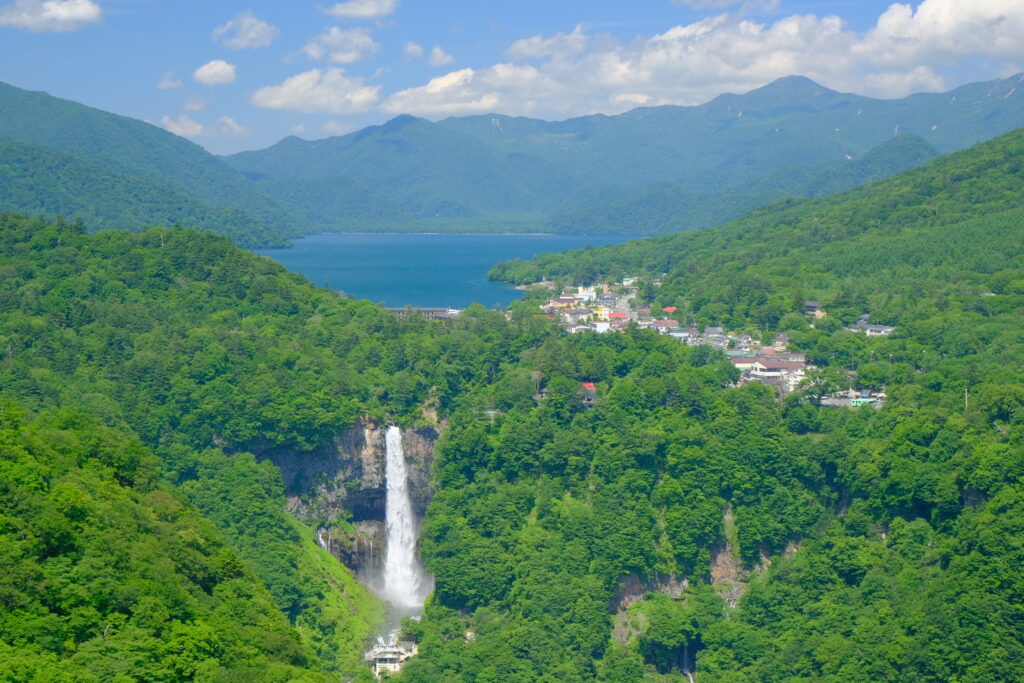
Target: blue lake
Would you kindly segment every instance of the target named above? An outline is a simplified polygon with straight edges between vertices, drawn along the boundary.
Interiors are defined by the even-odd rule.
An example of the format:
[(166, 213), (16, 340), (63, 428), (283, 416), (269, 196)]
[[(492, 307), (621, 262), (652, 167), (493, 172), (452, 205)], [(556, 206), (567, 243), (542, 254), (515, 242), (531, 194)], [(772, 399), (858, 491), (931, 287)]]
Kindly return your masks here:
[(286, 249), (262, 249), (256, 251), (275, 260), (293, 272), (303, 275), (316, 284), (344, 291), (347, 295), (395, 307), (408, 305), (417, 306), (464, 308), (472, 303), (480, 303), (487, 307), (506, 306), (521, 294), (511, 287), (487, 280), (487, 271), (498, 261), (516, 258), (530, 258), (539, 254), (618, 243), (628, 239), (618, 236), (447, 234), (349, 234), (313, 235), (293, 240), (294, 247)]

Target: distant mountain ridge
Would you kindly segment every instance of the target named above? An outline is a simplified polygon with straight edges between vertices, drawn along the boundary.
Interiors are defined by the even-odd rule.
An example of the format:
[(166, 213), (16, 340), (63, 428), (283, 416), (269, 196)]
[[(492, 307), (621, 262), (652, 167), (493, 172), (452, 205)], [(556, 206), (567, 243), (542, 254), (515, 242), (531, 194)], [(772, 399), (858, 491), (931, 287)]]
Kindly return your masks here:
[(898, 100), (881, 100), (835, 92), (802, 77), (787, 77), (742, 95), (724, 94), (701, 106), (642, 107), (616, 116), (594, 115), (553, 122), (500, 115), (459, 117), (432, 122), (406, 114), (345, 136), (309, 141), (289, 137), (266, 149), (221, 157), (154, 125), (0, 82), (0, 210), (80, 217), (91, 228), (141, 229), (158, 223), (191, 225), (225, 234), (242, 246), (283, 245), (292, 236), (329, 231), (541, 231), (582, 234), (654, 235), (717, 225), (773, 200), (789, 196), (819, 196), (881, 178), (1024, 125), (1024, 74), (1009, 79), (966, 85), (947, 93), (914, 95)]
[[(799, 76), (787, 77), (742, 95), (724, 94), (703, 105), (643, 107), (615, 116), (595, 115), (554, 122), (500, 115), (453, 117), (434, 123), (408, 114), (345, 136), (311, 141), (290, 137), (267, 149), (228, 156), (224, 159), (277, 199), (309, 218), (316, 199), (283, 195), (274, 184), (329, 180), (338, 186), (366, 188), (356, 215), (372, 219), (395, 213), (419, 220), (523, 221), (555, 232), (653, 234), (710, 226), (784, 195), (817, 196), (889, 175), (1024, 125), (1023, 74), (1008, 79), (966, 85), (946, 93), (913, 95), (899, 100), (882, 100), (836, 92)], [(907, 134), (916, 136), (913, 153), (881, 145)], [(609, 218), (621, 214), (632, 216), (632, 220)], [(320, 224), (325, 230), (343, 226)]]

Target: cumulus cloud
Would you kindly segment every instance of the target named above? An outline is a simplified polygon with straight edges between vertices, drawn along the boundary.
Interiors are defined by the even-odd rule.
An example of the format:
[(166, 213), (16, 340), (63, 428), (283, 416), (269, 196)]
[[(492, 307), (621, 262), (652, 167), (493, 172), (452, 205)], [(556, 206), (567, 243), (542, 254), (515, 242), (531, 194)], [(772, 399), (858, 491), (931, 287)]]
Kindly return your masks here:
[(210, 137), (243, 137), (250, 134), (251, 130), (240, 124), (233, 118), (227, 115), (221, 116), (214, 125), (206, 126), (196, 121), (186, 114), (181, 114), (175, 119), (165, 115), (161, 120), (161, 125), (170, 132), (185, 138)]
[(880, 17), (876, 25), (857, 46), (857, 56), (885, 65), (900, 67), (910, 63), (943, 64), (967, 55), (978, 55), (997, 60), (1019, 59), (1024, 53), (1024, 5), (1018, 0), (977, 0), (969, 3), (956, 0), (925, 0), (915, 9), (909, 4), (896, 3), (890, 6)]
[(340, 2), (325, 10), (326, 13), (339, 17), (359, 19), (369, 19), (382, 17), (392, 14), (397, 8), (398, 0), (349, 0), (345, 2)]
[(213, 42), (219, 42), (222, 46), (232, 49), (250, 49), (263, 48), (272, 44), (280, 31), (277, 27), (255, 17), (252, 12), (247, 10), (226, 23), (214, 29), (212, 36)]
[(208, 103), (204, 100), (199, 98), (191, 98), (182, 106), (186, 111), (195, 112), (203, 111), (206, 107)]
[(163, 75), (156, 87), (161, 90), (166, 90), (180, 88), (184, 86), (181, 80), (175, 77), (173, 73), (169, 72)]
[(452, 63), (455, 58), (446, 52), (439, 46), (433, 46), (428, 62), (431, 66), (438, 67)]
[(102, 10), (99, 4), (91, 0), (15, 0), (13, 3), (0, 7), (0, 26), (7, 26), (37, 32), (69, 32), (78, 30), (84, 26), (98, 22), (102, 19)]
[(223, 60), (213, 60), (196, 69), (193, 76), (196, 81), (209, 86), (229, 84), (235, 81), (236, 77), (236, 66)]
[(346, 64), (360, 61), (370, 56), (378, 51), (379, 46), (373, 39), (368, 30), (360, 28), (347, 30), (343, 30), (337, 27), (331, 27), (324, 33), (310, 40), (303, 48), (303, 52), (313, 60), (327, 60), (335, 63)]
[(405, 44), (403, 51), (406, 58), (412, 60), (418, 60), (423, 58), (425, 53), (422, 45), (410, 41)]
[(183, 114), (176, 119), (173, 119), (166, 115), (162, 117), (161, 124), (164, 128), (178, 136), (189, 138), (198, 137), (204, 134), (204, 127), (187, 115)]
[(506, 52), (507, 61), (483, 68), (452, 71), (421, 86), (396, 92), (382, 103), (383, 111), (431, 116), (489, 112), (543, 116), (569, 116), (597, 112), (613, 113), (641, 105), (701, 103), (722, 92), (744, 92), (786, 75), (801, 74), (831, 88), (891, 98), (922, 90), (940, 90), (947, 87), (943, 72), (965, 58), (991, 61), (993, 73), (1001, 74), (1024, 58), (1024, 6), (1020, 0), (976, 0), (968, 5), (956, 0), (924, 0), (915, 7), (899, 3), (891, 5), (868, 32), (855, 31), (834, 15), (796, 14), (758, 23), (742, 12), (723, 13), (625, 43), (610, 36), (589, 34), (582, 26), (568, 33), (533, 36), (513, 43)]
[(342, 68), (330, 68), (326, 70), (315, 69), (292, 76), (279, 85), (264, 87), (251, 94), (250, 101), (253, 105), (264, 108), (299, 111), (306, 113), (350, 114), (370, 111), (378, 103), (380, 86), (368, 86), (362, 78), (347, 76)]
[[(508, 65), (499, 65), (488, 70), (476, 71), (468, 68), (452, 72), (431, 80), (427, 85), (398, 92), (390, 97), (383, 103), (382, 108), (385, 112), (394, 113), (452, 114), (467, 113), (483, 113), (497, 110), (504, 102), (505, 83), (494, 83), (497, 88), (489, 89), (487, 83), (489, 74), (493, 74), (494, 70)], [(536, 70), (531, 67), (522, 67), (535, 74)]]

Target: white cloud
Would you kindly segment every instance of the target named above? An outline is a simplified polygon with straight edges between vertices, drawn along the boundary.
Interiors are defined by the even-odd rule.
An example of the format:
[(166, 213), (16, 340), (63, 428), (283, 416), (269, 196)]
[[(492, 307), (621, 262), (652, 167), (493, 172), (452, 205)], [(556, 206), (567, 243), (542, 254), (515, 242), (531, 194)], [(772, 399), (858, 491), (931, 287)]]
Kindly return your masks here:
[(359, 19), (370, 19), (390, 15), (397, 9), (398, 0), (349, 0), (345, 2), (338, 3), (325, 10), (326, 13), (339, 17)]
[(919, 4), (916, 10), (909, 4), (894, 3), (880, 17), (875, 27), (858, 46), (858, 56), (880, 64), (902, 66), (912, 62), (931, 64), (943, 64), (967, 55), (978, 55), (998, 60), (1014, 60), (1024, 55), (1024, 4), (1019, 0), (976, 0), (972, 2), (957, 0), (926, 0)]
[(406, 58), (412, 60), (418, 60), (424, 58), (424, 49), (422, 45), (410, 41), (405, 44), (403, 51)]
[(220, 117), (214, 126), (205, 126), (185, 114), (181, 114), (175, 120), (165, 115), (161, 120), (161, 125), (170, 132), (185, 138), (208, 137), (242, 137), (250, 134), (251, 130), (240, 124), (232, 117), (225, 115)]
[(589, 41), (581, 25), (577, 25), (571, 34), (560, 33), (548, 38), (537, 36), (517, 41), (508, 48), (507, 53), (514, 58), (523, 59), (534, 59), (552, 56), (558, 54), (578, 54), (587, 48)]
[(214, 134), (220, 136), (229, 136), (234, 137), (246, 136), (250, 134), (251, 130), (240, 124), (232, 117), (225, 115), (218, 119), (219, 127)]
[(196, 81), (206, 85), (220, 85), (229, 84), (235, 81), (236, 75), (236, 66), (223, 60), (214, 60), (196, 69), (193, 76)]
[(161, 90), (175, 89), (183, 87), (183, 84), (181, 80), (176, 78), (173, 73), (169, 72), (163, 75), (156, 87)]
[(429, 57), (428, 62), (431, 66), (438, 67), (452, 63), (454, 61), (454, 57), (447, 53), (440, 46), (434, 46)]
[(176, 119), (172, 119), (165, 115), (161, 120), (161, 125), (172, 133), (179, 136), (189, 138), (198, 137), (204, 134), (204, 127), (187, 115), (183, 114)]
[(305, 123), (300, 123), (290, 128), (290, 133), (293, 135), (300, 136), (306, 133), (307, 128)]
[(351, 114), (370, 111), (378, 103), (380, 86), (367, 86), (362, 78), (347, 76), (342, 68), (330, 68), (324, 71), (315, 69), (292, 76), (279, 85), (264, 87), (251, 94), (250, 101), (253, 105), (264, 108), (290, 110), (308, 113)]
[(206, 107), (208, 103), (204, 100), (199, 98), (191, 98), (182, 106), (186, 111), (195, 112), (203, 111)]
[(381, 107), (385, 112), (394, 113), (451, 114), (462, 113), (483, 113), (497, 110), (502, 104), (502, 92), (483, 92), (483, 84), (478, 72), (467, 68), (432, 79), (427, 85), (398, 92), (387, 99)]
[(102, 7), (92, 0), (15, 0), (14, 2), (0, 8), (0, 26), (8, 26), (38, 32), (68, 32), (75, 31), (89, 24), (99, 22), (102, 18)]
[(252, 12), (247, 10), (226, 23), (214, 29), (212, 36), (213, 42), (219, 42), (222, 46), (232, 49), (248, 49), (263, 48), (272, 44), (280, 31), (277, 27), (255, 17)]
[(1024, 59), (1024, 2), (1020, 0), (923, 0), (915, 8), (908, 4), (892, 4), (866, 33), (854, 30), (835, 15), (796, 14), (762, 22), (749, 19), (745, 11), (720, 14), (625, 43), (610, 36), (590, 34), (579, 26), (569, 33), (530, 37), (513, 43), (507, 50), (508, 61), (483, 68), (458, 70), (389, 96), (380, 107), (388, 113), (410, 113), (428, 116), (493, 112), (553, 117), (599, 112), (616, 113), (641, 104), (699, 104), (722, 92), (745, 92), (786, 75), (803, 74), (827, 87), (877, 96), (895, 97), (921, 90), (945, 89), (947, 71), (966, 59), (987, 61), (994, 78)]
[(344, 135), (352, 132), (356, 130), (356, 126), (348, 122), (332, 120), (325, 123), (322, 127), (323, 131), (331, 135)]
[(360, 28), (347, 30), (343, 30), (337, 27), (331, 27), (324, 33), (310, 40), (303, 48), (306, 55), (315, 60), (327, 60), (335, 63), (346, 64), (360, 61), (370, 56), (378, 51), (379, 46), (373, 39), (368, 30)]

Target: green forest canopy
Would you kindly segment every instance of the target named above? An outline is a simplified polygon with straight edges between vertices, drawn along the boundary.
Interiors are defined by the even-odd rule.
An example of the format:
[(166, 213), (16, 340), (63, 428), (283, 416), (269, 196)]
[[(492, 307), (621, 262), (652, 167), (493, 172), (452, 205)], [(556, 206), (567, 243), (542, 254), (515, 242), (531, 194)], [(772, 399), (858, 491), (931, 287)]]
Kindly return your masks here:
[[(819, 407), (813, 386), (781, 401), (762, 385), (733, 386), (737, 373), (721, 354), (645, 331), (565, 336), (523, 301), (507, 316), (475, 307), (453, 322), (400, 321), (370, 303), (343, 300), (213, 235), (181, 229), (87, 235), (76, 225), (5, 216), (0, 231), (0, 382), (5, 409), (1, 473), (6, 565), (0, 596), (41, 620), (33, 631), (22, 618), (0, 621), (0, 669), (16, 680), (29, 660), (104, 680), (128, 648), (152, 669), (117, 670), (127, 676), (191, 666), (181, 677), (241, 677), (261, 666), (272, 675), (360, 673), (358, 644), (372, 632), (376, 609), (355, 583), (337, 589), (338, 574), (282, 509), (280, 477), (247, 453), (269, 443), (302, 453), (328, 440), (361, 415), (408, 426), (420, 423), (424, 404), (436, 405), (447, 426), (437, 450), (434, 499), (423, 522), (422, 552), (438, 583), (422, 621), (404, 625), (421, 650), (399, 678), (414, 681), (680, 681), (690, 669), (703, 681), (1019, 680), (1024, 674), (1020, 620), (1024, 534), (1024, 351), (1020, 133), (841, 197), (770, 208), (717, 230), (614, 249), (501, 267), (503, 275), (577, 277), (576, 268), (667, 273), (653, 297), (696, 319), (763, 331), (785, 330), (823, 371), (819, 380), (887, 389), (883, 410)], [(130, 595), (117, 594), (137, 569), (129, 566), (92, 602), (44, 591), (46, 569), (72, 566), (82, 582), (110, 542), (159, 548), (167, 534), (202, 540), (199, 557), (173, 546), (163, 556), (141, 553), (137, 571), (150, 572), (152, 562), (177, 562), (165, 589), (143, 583)], [(899, 326), (894, 336), (870, 340), (842, 326), (864, 311)], [(831, 313), (813, 329), (795, 309), (813, 295)], [(205, 630), (225, 610), (245, 610), (217, 644)], [(597, 384), (597, 405), (585, 410), (578, 389), (583, 381)], [(155, 521), (131, 525), (101, 516), (120, 499), (117, 513)], [(275, 638), (243, 639), (254, 618)], [(182, 648), (161, 644), (180, 621)]]

